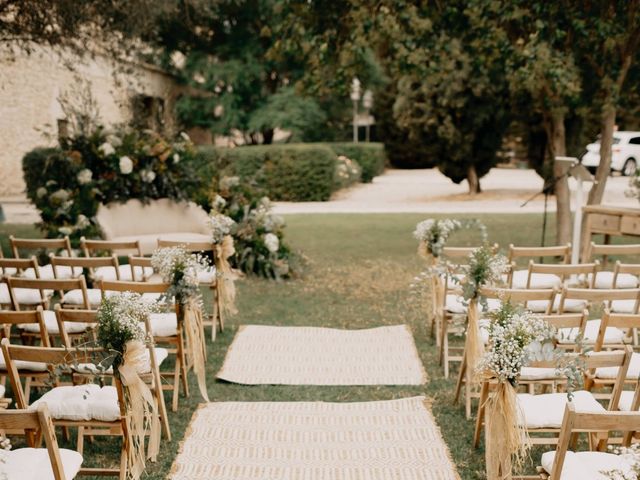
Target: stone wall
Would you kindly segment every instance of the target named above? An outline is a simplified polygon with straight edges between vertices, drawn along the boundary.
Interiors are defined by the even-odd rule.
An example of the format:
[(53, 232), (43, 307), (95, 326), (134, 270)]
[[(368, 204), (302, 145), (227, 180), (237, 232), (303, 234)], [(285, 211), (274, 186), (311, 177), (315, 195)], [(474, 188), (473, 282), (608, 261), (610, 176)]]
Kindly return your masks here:
[(172, 77), (154, 67), (141, 65), (127, 65), (127, 74), (103, 57), (80, 59), (67, 54), (55, 52), (45, 47), (36, 47), (32, 53), (16, 52), (11, 59), (6, 52), (0, 52), (0, 197), (21, 196), (25, 190), (22, 178), (21, 159), (24, 154), (35, 147), (55, 144), (58, 131), (58, 121), (66, 118), (59, 100), (61, 95), (69, 97), (83, 85), (90, 89), (97, 104), (101, 123), (107, 126), (130, 121), (133, 115), (132, 99), (139, 95), (163, 99), (165, 108), (162, 116), (167, 130), (171, 131), (177, 87)]

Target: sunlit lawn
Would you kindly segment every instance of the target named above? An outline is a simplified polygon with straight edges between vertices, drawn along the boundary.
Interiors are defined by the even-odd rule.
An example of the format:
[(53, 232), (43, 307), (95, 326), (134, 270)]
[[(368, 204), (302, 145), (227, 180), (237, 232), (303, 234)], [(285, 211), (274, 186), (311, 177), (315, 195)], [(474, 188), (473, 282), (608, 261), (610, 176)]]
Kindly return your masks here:
[[(410, 294), (409, 284), (423, 265), (416, 253), (417, 245), (411, 234), (415, 223), (423, 219), (425, 215), (401, 214), (361, 215), (288, 215), (287, 239), (294, 248), (303, 252), (307, 259), (307, 267), (303, 278), (279, 283), (250, 277), (239, 282), (239, 313), (234, 320), (209, 348), (208, 383), (211, 401), (294, 401), (298, 400), (363, 401), (425, 395), (432, 400), (433, 410), (463, 480), (485, 478), (483, 450), (473, 450), (471, 443), (473, 422), (465, 419), (463, 408), (452, 404), (454, 379), (444, 380), (437, 362), (435, 343), (429, 337), (422, 311)], [(308, 325), (347, 328), (361, 328), (407, 323), (413, 330), (418, 348), (430, 378), (427, 386), (385, 387), (245, 386), (218, 382), (214, 380), (238, 324)], [(539, 245), (542, 220), (542, 215), (477, 215), (487, 226), (491, 241), (506, 247), (510, 243), (521, 245)], [(148, 468), (150, 479), (166, 478), (190, 418), (199, 401), (195, 384), (192, 380), (192, 396), (181, 400), (179, 411), (170, 415), (173, 438), (171, 442), (163, 442), (159, 461)], [(98, 459), (116, 458), (116, 441), (97, 439), (94, 444), (86, 446), (85, 455), (88, 465)], [(0, 234), (38, 235), (33, 229), (0, 224)], [(475, 244), (478, 237), (474, 232), (461, 232), (454, 243)], [(549, 228), (547, 244), (551, 243), (554, 228)]]

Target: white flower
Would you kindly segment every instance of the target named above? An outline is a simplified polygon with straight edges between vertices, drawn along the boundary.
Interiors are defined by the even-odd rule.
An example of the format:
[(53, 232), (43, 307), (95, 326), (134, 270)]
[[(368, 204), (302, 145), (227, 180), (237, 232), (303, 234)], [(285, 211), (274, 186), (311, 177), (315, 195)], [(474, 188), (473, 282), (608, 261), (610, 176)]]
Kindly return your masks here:
[(60, 233), (64, 235), (68, 235), (72, 234), (73, 230), (71, 227), (61, 227), (59, 228), (58, 229), (59, 233)]
[(133, 161), (127, 156), (122, 156), (119, 160), (119, 167), (121, 174), (126, 175), (130, 174), (133, 170)]
[(77, 179), (79, 184), (82, 185), (86, 184), (91, 182), (93, 174), (91, 170), (86, 168), (82, 170), (77, 174)]
[(180, 51), (175, 51), (171, 53), (170, 58), (172, 64), (176, 69), (181, 70), (185, 67), (186, 60), (186, 56)]
[(193, 76), (193, 81), (199, 84), (204, 84), (206, 80), (203, 74), (199, 72), (196, 72)]
[(67, 190), (63, 189), (59, 189), (51, 194), (49, 198), (52, 202), (61, 204), (65, 202), (69, 199), (70, 194)]
[(173, 161), (174, 165), (175, 164), (179, 163), (180, 159), (180, 155), (178, 153), (174, 153), (172, 157)]
[(212, 234), (213, 242), (217, 244), (221, 243), (226, 235), (230, 235), (232, 229), (235, 224), (235, 221), (229, 217), (219, 213), (214, 212), (209, 215), (209, 226)]
[(147, 183), (151, 183), (155, 180), (156, 176), (155, 172), (149, 169), (145, 169), (140, 172), (140, 176), (142, 180), (143, 181)]
[(184, 141), (188, 142), (192, 141), (191, 140), (189, 136), (186, 132), (182, 131), (181, 133), (180, 131), (180, 136), (182, 137)]
[(214, 112), (214, 117), (218, 118), (222, 116), (224, 113), (224, 106), (220, 104), (216, 105), (214, 108), (213, 114)]
[(115, 148), (108, 142), (106, 142), (99, 146), (98, 150), (105, 156), (107, 156), (111, 155), (115, 153)]
[(117, 148), (118, 147), (122, 145), (122, 141), (121, 138), (114, 134), (111, 134), (106, 137), (107, 142), (111, 144), (112, 146)]
[(86, 228), (90, 225), (90, 221), (85, 215), (81, 214), (77, 217), (75, 228), (81, 230)]
[(39, 187), (36, 192), (37, 199), (38, 198), (42, 198), (47, 195), (48, 192), (46, 188), (44, 187)]
[(216, 194), (216, 195), (212, 203), (213, 203), (213, 208), (214, 210), (219, 212), (220, 211), (226, 206), (227, 202), (223, 197), (218, 194)]
[(272, 233), (268, 233), (264, 235), (264, 242), (267, 249), (272, 253), (276, 253), (279, 249), (279, 241), (278, 236)]
[(199, 255), (193, 254), (185, 250), (182, 246), (157, 249), (152, 255), (151, 262), (154, 270), (160, 274), (164, 282), (172, 284), (167, 292), (166, 301), (175, 298), (180, 303), (184, 303), (190, 299), (199, 298), (200, 294), (199, 287), (198, 272), (210, 269), (210, 267), (204, 258)]

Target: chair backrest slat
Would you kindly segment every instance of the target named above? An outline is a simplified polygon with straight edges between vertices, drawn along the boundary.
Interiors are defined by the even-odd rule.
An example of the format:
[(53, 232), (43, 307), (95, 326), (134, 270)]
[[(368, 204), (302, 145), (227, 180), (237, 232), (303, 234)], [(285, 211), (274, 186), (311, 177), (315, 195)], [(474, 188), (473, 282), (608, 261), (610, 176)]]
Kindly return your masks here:
[(102, 240), (86, 239), (85, 237), (81, 237), (80, 242), (80, 246), (86, 258), (87, 257), (94, 257), (96, 253), (108, 252), (110, 254), (118, 253), (123, 254), (128, 254), (132, 252), (137, 255), (142, 256), (139, 240), (129, 241), (118, 241)]
[(128, 291), (142, 294), (145, 293), (166, 293), (171, 284), (160, 282), (143, 282), (121, 281), (110, 281), (104, 280), (100, 282), (100, 288), (103, 293), (110, 291), (117, 292), (124, 292)]

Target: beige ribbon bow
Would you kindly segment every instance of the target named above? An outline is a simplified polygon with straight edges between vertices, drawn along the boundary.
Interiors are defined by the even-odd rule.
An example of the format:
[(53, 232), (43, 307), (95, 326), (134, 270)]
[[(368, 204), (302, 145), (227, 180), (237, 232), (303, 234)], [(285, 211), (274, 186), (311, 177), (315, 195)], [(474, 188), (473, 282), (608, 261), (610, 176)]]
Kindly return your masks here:
[(236, 292), (234, 283), (236, 276), (232, 270), (228, 260), (235, 252), (233, 238), (230, 236), (225, 236), (222, 242), (215, 245), (215, 265), (218, 273), (217, 284), (218, 306), (221, 319), (221, 325), (225, 324), (223, 319), (230, 315), (237, 314), (237, 309), (235, 303)]
[[(148, 370), (149, 359), (147, 355), (147, 347), (140, 341), (129, 341), (126, 345), (122, 363), (117, 370), (123, 387), (126, 414), (127, 440), (129, 444), (128, 455), (128, 472), (127, 479), (138, 480), (145, 470), (146, 458), (155, 461), (158, 456), (161, 431), (158, 411), (155, 399), (148, 385), (140, 378), (139, 373)], [(146, 434), (150, 435), (146, 455), (144, 447)]]
[(205, 366), (206, 360), (206, 350), (204, 340), (204, 335), (202, 314), (202, 310), (196, 302), (190, 302), (182, 306), (183, 326), (186, 336), (187, 350), (187, 354), (192, 365), (196, 376), (200, 393), (205, 401), (210, 402), (207, 391)]

